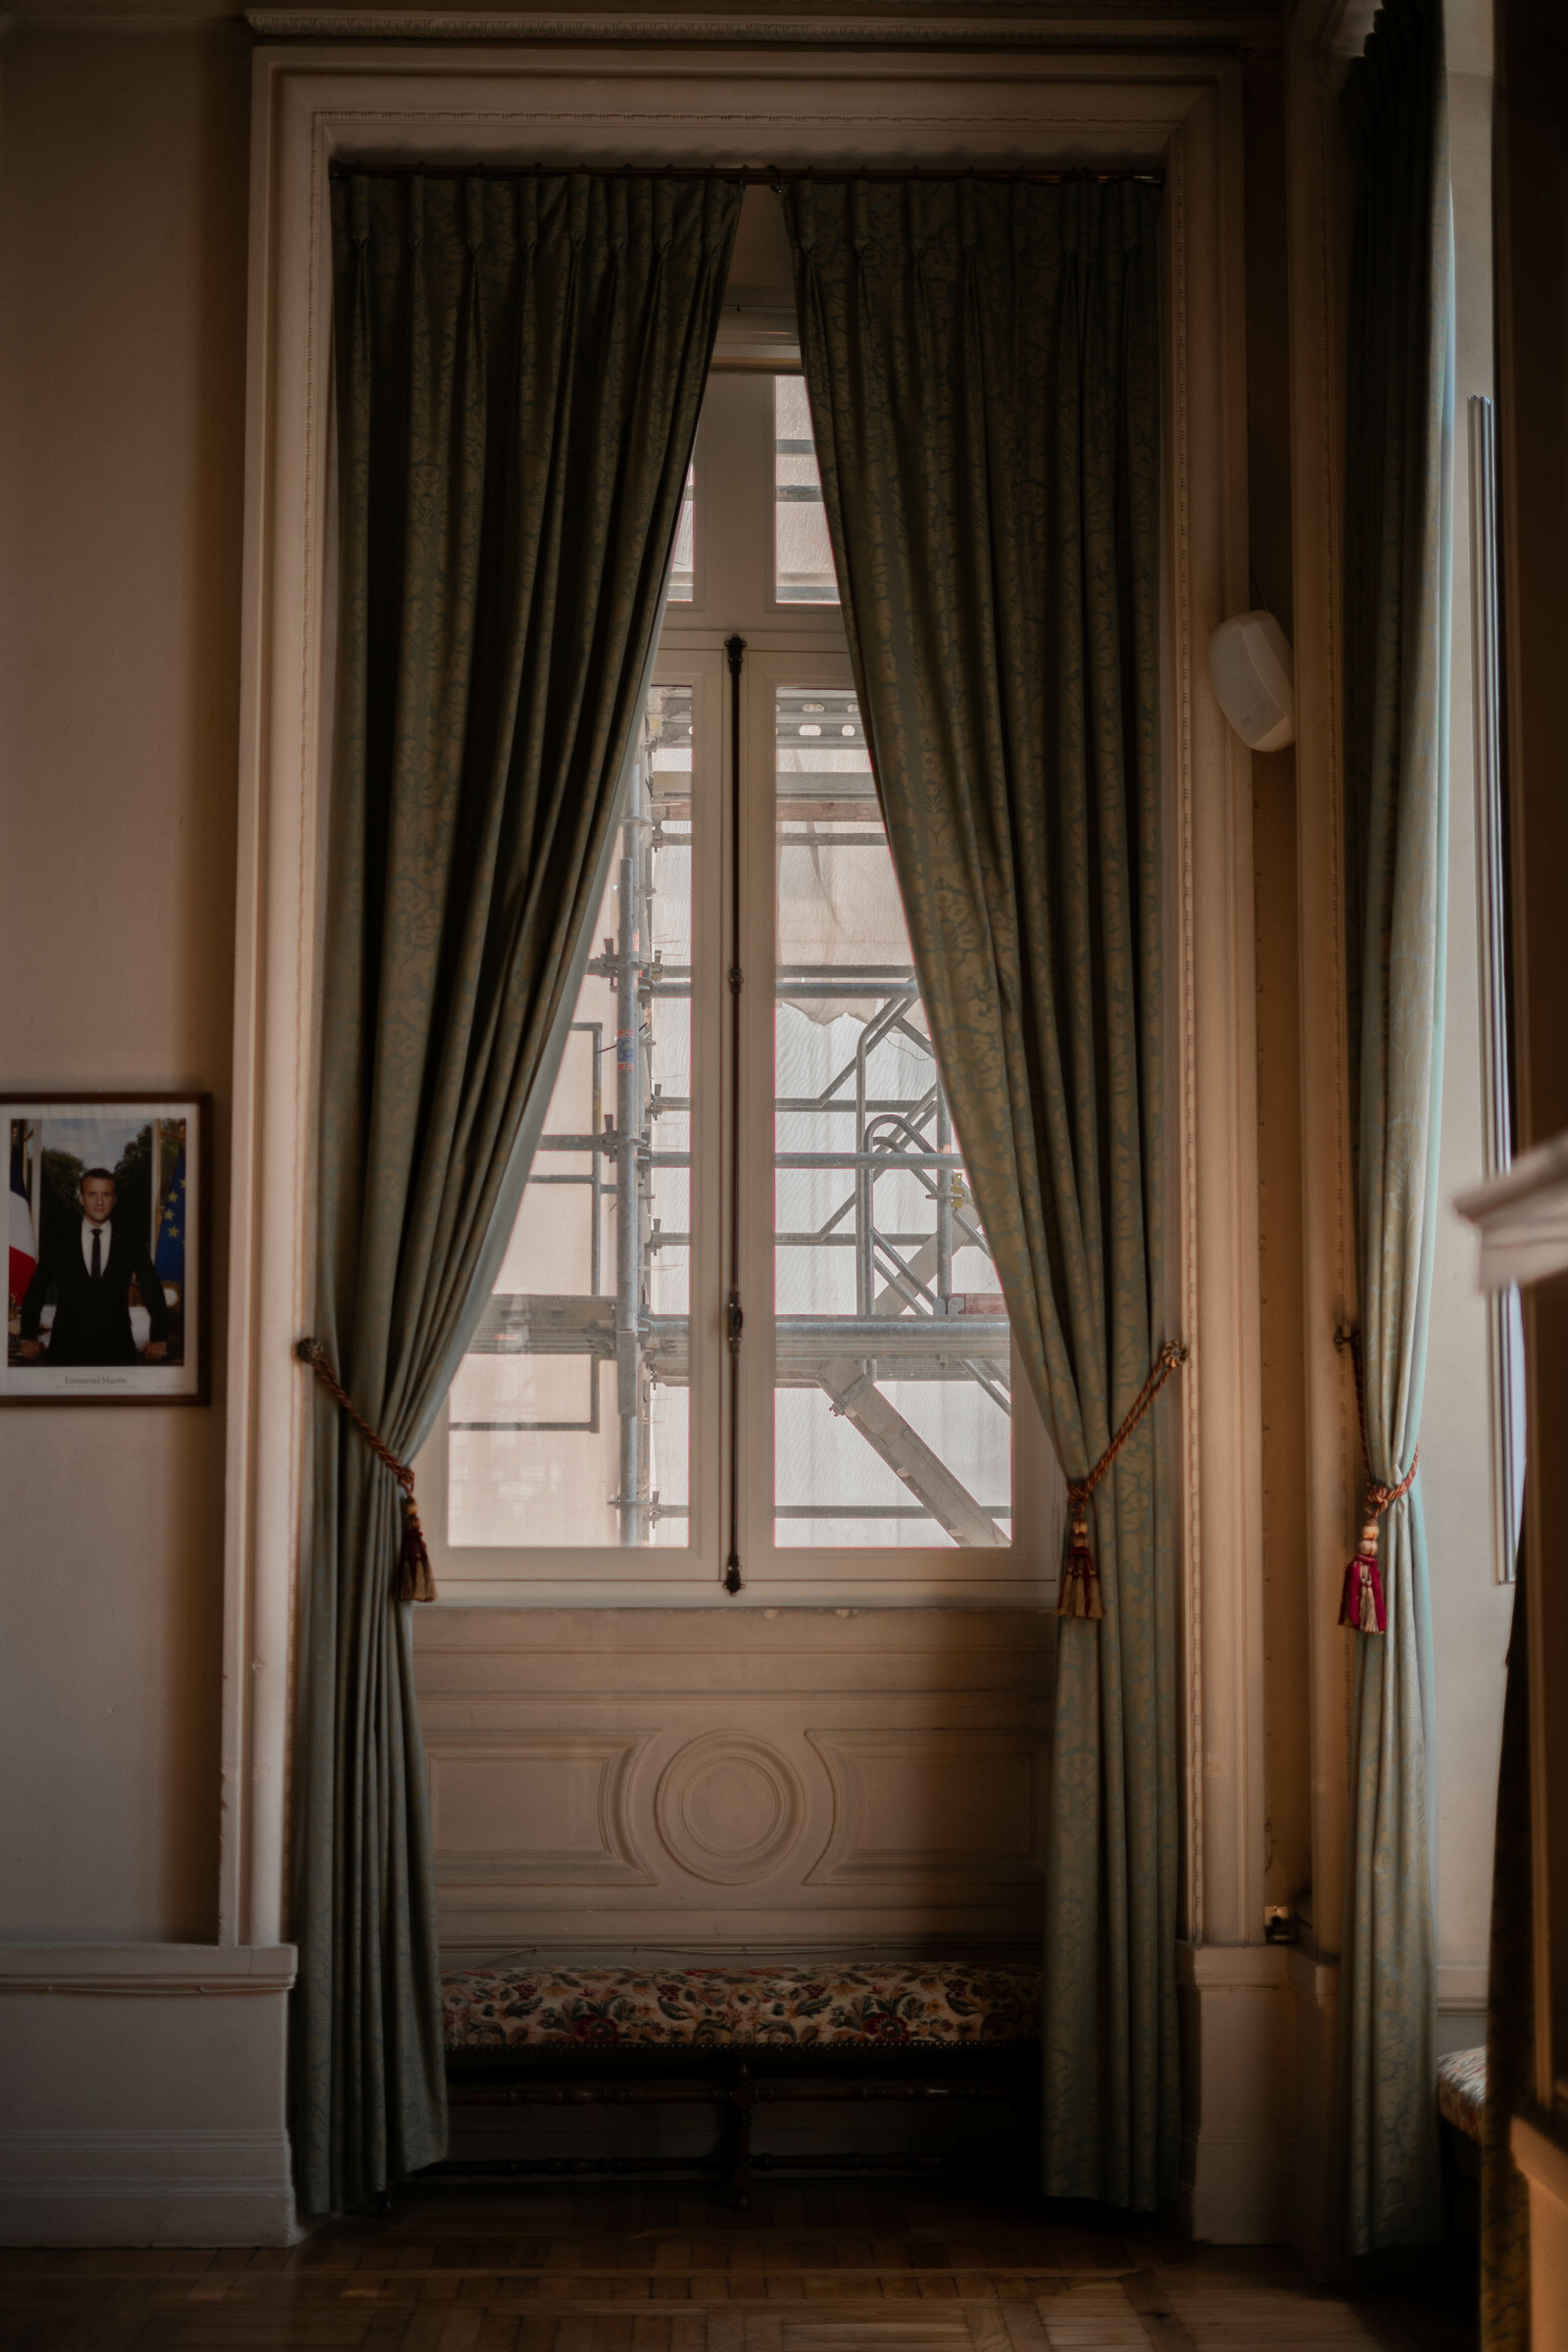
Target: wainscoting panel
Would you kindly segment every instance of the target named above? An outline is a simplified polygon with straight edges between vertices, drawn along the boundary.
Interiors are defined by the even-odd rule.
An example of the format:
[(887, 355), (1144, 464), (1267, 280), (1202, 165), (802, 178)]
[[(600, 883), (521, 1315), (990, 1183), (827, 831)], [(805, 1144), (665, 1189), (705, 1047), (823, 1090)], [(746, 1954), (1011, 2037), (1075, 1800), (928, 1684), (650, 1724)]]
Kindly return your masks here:
[(458, 1731), (430, 1740), (428, 1754), (436, 1866), (444, 1884), (487, 1886), (654, 1886), (658, 1881), (637, 1856), (625, 1808), (632, 1769), (648, 1739), (551, 1731), (505, 1736)]
[(977, 1728), (808, 1732), (833, 1782), (835, 1829), (829, 1848), (809, 1874), (810, 1883), (861, 1886), (938, 1874), (947, 1879), (1036, 1880), (1041, 1867), (1041, 1821), (1037, 1799), (1045, 1762), (1029, 1728)]
[(1031, 1610), (518, 1610), (439, 1606), (416, 1616), (416, 1672), (429, 1760), (443, 1943), (451, 1958), (771, 1955), (863, 1951), (1035, 1956), (1039, 1937), (1041, 1859), (1055, 1621)]

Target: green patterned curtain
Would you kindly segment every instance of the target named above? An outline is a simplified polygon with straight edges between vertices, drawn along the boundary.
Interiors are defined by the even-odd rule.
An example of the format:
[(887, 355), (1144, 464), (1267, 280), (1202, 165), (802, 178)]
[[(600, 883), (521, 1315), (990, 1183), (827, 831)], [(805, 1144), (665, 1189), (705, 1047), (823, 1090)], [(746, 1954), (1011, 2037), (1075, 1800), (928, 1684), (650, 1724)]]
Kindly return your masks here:
[(1483, 2114), (1480, 2272), (1481, 2343), (1484, 2352), (1529, 2352), (1531, 2328), (1530, 2295), (1529, 2186), (1511, 2156), (1510, 2132), (1513, 2116), (1536, 2104), (1533, 1855), (1526, 1561), (1522, 1544), (1517, 1561), (1499, 1763), (1492, 1899), (1487, 2030), (1487, 2099)]
[[(1345, 104), (1356, 172), (1348, 343), (1345, 611), (1345, 765), (1350, 1072), (1367, 1473), (1392, 1490), (1410, 1469), (1419, 1433), (1435, 1232), (1443, 1033), (1447, 818), (1448, 454), (1451, 439), (1450, 238), (1445, 76), (1440, 0), (1389, 0), (1348, 78)], [(1346, 1936), (1339, 2015), (1345, 2247), (1351, 2256), (1442, 2237), (1435, 2066), (1433, 1843), (1429, 1819), (1430, 1644), (1427, 1562), (1419, 1481), (1379, 1524), (1388, 1632), (1348, 1635), (1354, 1647)]]
[[(968, 1171), (1036, 1398), (1067, 1476), (1083, 1477), (1139, 1391), (1166, 1330), (1163, 1262), (1161, 864), (1158, 717), (1158, 191), (1152, 186), (854, 180), (787, 187), (806, 374), (855, 671), (925, 1004)], [(1144, 1424), (1093, 1499), (1103, 1621), (1059, 1620), (1046, 1926), (1044, 2189), (1148, 2209), (1176, 2190), (1180, 2117), (1175, 1984), (1177, 1809), (1174, 1689), (1174, 1508), (1158, 1426), (1168, 1402)]]
[[(738, 188), (586, 175), (479, 179), (365, 174), (333, 186), (341, 583), (321, 1050), (316, 1331), (367, 1419), (405, 1461), (418, 1448), (484, 1300), (526, 1171), (525, 1106), (547, 1087), (585, 930), (597, 907), (620, 777), (633, 742), (740, 200)], [(444, 2151), (438, 1960), (423, 1758), (413, 1692), (410, 1611), (389, 1598), (400, 1540), (400, 1492), (332, 1403), (316, 1392), (314, 1502), (307, 1534), (295, 1819), (298, 1987), (293, 2037), (296, 2193), (306, 2213), (357, 2205)]]

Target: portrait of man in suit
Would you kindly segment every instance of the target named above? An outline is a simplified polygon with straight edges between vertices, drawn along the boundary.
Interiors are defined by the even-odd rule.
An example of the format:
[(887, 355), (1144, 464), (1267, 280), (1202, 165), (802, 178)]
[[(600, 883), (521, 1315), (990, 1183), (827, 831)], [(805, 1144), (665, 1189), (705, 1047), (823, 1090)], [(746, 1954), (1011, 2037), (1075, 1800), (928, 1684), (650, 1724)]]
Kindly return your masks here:
[[(20, 1353), (24, 1361), (45, 1360), (49, 1366), (128, 1365), (163, 1361), (167, 1354), (168, 1313), (163, 1291), (145, 1240), (128, 1219), (116, 1220), (117, 1183), (113, 1173), (99, 1166), (83, 1172), (78, 1189), (80, 1219), (56, 1231), (44, 1244), (22, 1302)], [(138, 1347), (131, 1322), (130, 1292), (133, 1281), (150, 1321), (146, 1345)], [(48, 1338), (41, 1336), (42, 1311), (52, 1295), (55, 1312)]]

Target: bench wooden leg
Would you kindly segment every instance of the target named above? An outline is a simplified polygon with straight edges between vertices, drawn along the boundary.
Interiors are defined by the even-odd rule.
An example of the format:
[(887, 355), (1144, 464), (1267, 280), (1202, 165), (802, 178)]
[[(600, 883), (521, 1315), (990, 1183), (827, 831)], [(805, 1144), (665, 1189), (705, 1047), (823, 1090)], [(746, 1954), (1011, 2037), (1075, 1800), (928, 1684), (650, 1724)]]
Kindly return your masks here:
[(753, 2173), (751, 2136), (755, 2090), (748, 2066), (742, 2060), (729, 2069), (724, 2097), (721, 2142), (725, 2195), (740, 2211), (749, 2209)]

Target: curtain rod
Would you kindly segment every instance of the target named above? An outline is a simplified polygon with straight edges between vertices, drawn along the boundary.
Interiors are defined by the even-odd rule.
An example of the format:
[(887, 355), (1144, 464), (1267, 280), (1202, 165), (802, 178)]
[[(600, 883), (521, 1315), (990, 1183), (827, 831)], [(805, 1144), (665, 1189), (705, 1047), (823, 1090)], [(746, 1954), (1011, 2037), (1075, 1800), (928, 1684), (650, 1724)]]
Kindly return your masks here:
[(433, 179), (560, 177), (577, 175), (695, 182), (716, 180), (739, 184), (780, 187), (784, 182), (901, 181), (954, 182), (966, 180), (1049, 184), (1135, 184), (1163, 187), (1162, 172), (1131, 169), (998, 167), (923, 168), (849, 168), (744, 165), (683, 166), (543, 164), (503, 165), (483, 163), (449, 165), (403, 163), (385, 165), (332, 161), (328, 176), (345, 180), (363, 173), (377, 176), (419, 176)]

